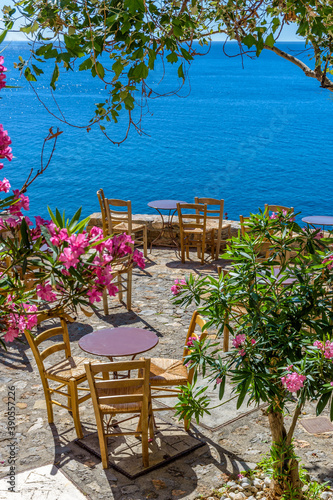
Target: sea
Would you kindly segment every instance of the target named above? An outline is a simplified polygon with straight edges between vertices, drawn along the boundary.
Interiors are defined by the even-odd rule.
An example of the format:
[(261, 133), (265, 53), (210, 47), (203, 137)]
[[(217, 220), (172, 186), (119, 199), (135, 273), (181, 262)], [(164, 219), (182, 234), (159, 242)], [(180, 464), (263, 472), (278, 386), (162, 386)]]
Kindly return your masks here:
[[(43, 64), (44, 73), (34, 86), (36, 94), (14, 66), (20, 56), (26, 61), (29, 57), (29, 45), (24, 42), (6, 42), (2, 47), (7, 69), (7, 83), (15, 88), (0, 90), (0, 121), (11, 137), (14, 159), (10, 163), (4, 159), (5, 166), (1, 174), (9, 179), (13, 188), (20, 188), (31, 170), (35, 174), (40, 167), (43, 142), (51, 126), (62, 131), (50, 164), (44, 173), (29, 187), (30, 215), (48, 216), (47, 207), (64, 211), (69, 218), (80, 206), (84, 217), (100, 210), (95, 191), (103, 187), (106, 197), (131, 200), (133, 213), (155, 213), (146, 203), (159, 199), (176, 199), (192, 202), (195, 196), (224, 199), (228, 219), (234, 220), (255, 213), (267, 203), (293, 207), (300, 217), (311, 215), (333, 215), (331, 193), (333, 185), (333, 93), (321, 88), (316, 80), (306, 77), (299, 68), (269, 51), (264, 51), (258, 58), (247, 55), (240, 57), (236, 43), (213, 42), (209, 49), (197, 47), (203, 53), (191, 63), (185, 85), (179, 90), (179, 80), (176, 75), (178, 64), (172, 66), (158, 61), (154, 72), (149, 76), (148, 85), (160, 96), (149, 100), (149, 106), (142, 107), (141, 134), (132, 128), (127, 139), (118, 146), (109, 141), (95, 124), (88, 132), (89, 121), (94, 115), (95, 103), (105, 102), (108, 96), (103, 83), (86, 72), (60, 70), (60, 79), (53, 95), (48, 84), (52, 70), (52, 64)], [(283, 42), (280, 46), (313, 67), (311, 55), (300, 42)], [(126, 133), (127, 119), (124, 114), (117, 124), (104, 124), (112, 140), (121, 141)], [(47, 142), (44, 154), (44, 165), (48, 159), (51, 145)], [(75, 127), (59, 122), (55, 116), (63, 117)], [(133, 118), (140, 120), (139, 107)], [(107, 71), (106, 77), (110, 82), (113, 75)], [(138, 92), (137, 101), (142, 97)]]

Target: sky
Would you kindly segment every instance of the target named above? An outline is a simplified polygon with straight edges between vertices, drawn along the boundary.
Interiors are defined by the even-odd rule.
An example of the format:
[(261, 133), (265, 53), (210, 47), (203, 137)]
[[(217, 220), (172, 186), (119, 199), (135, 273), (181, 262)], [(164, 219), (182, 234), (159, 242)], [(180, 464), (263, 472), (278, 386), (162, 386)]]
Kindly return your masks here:
[[(280, 42), (286, 41), (290, 42), (295, 41), (299, 41), (303, 39), (296, 35), (297, 26), (293, 23), (290, 24), (285, 26), (281, 35), (279, 39)], [(26, 36), (22, 33), (14, 32), (7, 35), (6, 41), (26, 41)], [(0, 11), (3, 7), (5, 5), (9, 6), (14, 4), (11, 0), (0, 0)], [(225, 40), (225, 36), (222, 34), (216, 35), (211, 38), (215, 41), (221, 41)], [(15, 29), (18, 30), (19, 26), (15, 26)], [(1, 27), (1, 21), (0, 23), (0, 29)]]

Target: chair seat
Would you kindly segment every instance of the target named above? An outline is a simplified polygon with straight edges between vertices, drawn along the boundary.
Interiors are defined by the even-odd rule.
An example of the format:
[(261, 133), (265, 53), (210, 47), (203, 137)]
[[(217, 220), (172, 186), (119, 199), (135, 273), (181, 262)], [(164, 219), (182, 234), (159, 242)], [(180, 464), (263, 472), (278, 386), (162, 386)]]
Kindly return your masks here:
[[(128, 230), (128, 223), (123, 222), (125, 223), (120, 223), (114, 226), (113, 229), (115, 231), (124, 232)], [(145, 224), (140, 224), (132, 223), (132, 232), (136, 232), (142, 230), (146, 227)]]
[(86, 377), (84, 363), (95, 361), (90, 358), (73, 356), (61, 361), (51, 367), (46, 369), (46, 374), (57, 378), (64, 381), (68, 381), (72, 378), (78, 379)]
[(151, 358), (150, 369), (150, 382), (151, 386), (156, 386), (175, 385), (177, 384), (182, 385), (187, 383), (188, 378), (188, 374), (186, 366), (184, 366), (182, 360), (159, 358)]
[[(139, 402), (121, 403), (117, 403), (112, 405), (108, 404), (99, 403), (100, 410), (104, 413), (124, 413), (141, 411), (142, 406), (142, 402), (140, 400)], [(142, 394), (142, 386), (137, 388), (133, 387), (128, 387), (101, 389), (97, 389), (97, 397), (114, 396), (122, 395), (120, 396), (135, 394)]]
[[(211, 230), (212, 229), (217, 230), (219, 227), (219, 221), (217, 220), (207, 220), (206, 226), (207, 230)], [(231, 223), (223, 221), (222, 230), (231, 228)]]

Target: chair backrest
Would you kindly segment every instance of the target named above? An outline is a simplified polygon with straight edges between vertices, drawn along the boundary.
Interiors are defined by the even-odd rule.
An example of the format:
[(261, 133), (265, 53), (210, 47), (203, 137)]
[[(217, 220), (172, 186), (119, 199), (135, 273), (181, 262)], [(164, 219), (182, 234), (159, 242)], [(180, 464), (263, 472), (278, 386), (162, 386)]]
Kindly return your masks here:
[[(183, 361), (186, 355), (187, 356), (189, 352), (189, 348), (188, 344), (190, 341), (191, 337), (196, 339), (197, 340), (204, 340), (207, 336), (207, 331), (202, 331), (203, 326), (206, 324), (206, 320), (200, 315), (198, 311), (194, 311), (194, 312), (191, 319), (188, 331), (186, 337), (183, 355)], [(197, 327), (201, 328), (199, 332), (196, 331), (196, 327)]]
[(108, 223), (105, 205), (105, 197), (103, 189), (102, 188), (97, 191), (97, 195), (99, 202), (101, 210), (102, 224), (104, 238), (105, 237), (109, 235), (108, 228)]
[(268, 217), (270, 216), (270, 212), (275, 213), (284, 211), (284, 210), (293, 214), (294, 212), (294, 208), (292, 207), (287, 207), (279, 205), (271, 205), (265, 204), (265, 208), (264, 212), (267, 218)]
[[(124, 405), (129, 404), (128, 413), (132, 412), (130, 403), (141, 403), (148, 409), (149, 393), (150, 359), (137, 360), (105, 363), (85, 363), (85, 367), (93, 404), (96, 416), (108, 412), (101, 405)], [(120, 378), (105, 380), (96, 379), (97, 374), (102, 374), (104, 379), (106, 374), (125, 371), (129, 372), (131, 370), (138, 370), (138, 376), (131, 378)], [(126, 413), (126, 408), (123, 406), (121, 411)]]
[(241, 215), (239, 216), (240, 220), (240, 223), (241, 235), (244, 236), (246, 232), (246, 222), (250, 220), (250, 217), (245, 217)]
[[(44, 365), (43, 363), (46, 358), (55, 352), (64, 351), (65, 357), (70, 358), (71, 354), (70, 344), (68, 330), (66, 321), (63, 316), (52, 316), (60, 321), (60, 326), (47, 329), (41, 333), (34, 337), (29, 330), (24, 330), (25, 336), (34, 355), (39, 371), (44, 373)], [(42, 350), (40, 345), (45, 341), (53, 337), (61, 334), (63, 338), (62, 342), (59, 342)], [(37, 318), (38, 324), (50, 318), (47, 313), (38, 314)]]
[(105, 208), (108, 225), (109, 234), (112, 234), (118, 224), (125, 224), (126, 228), (121, 232), (125, 232), (130, 235), (132, 232), (132, 212), (131, 201), (128, 201), (116, 199), (111, 199), (105, 198)]
[(179, 219), (179, 223), (181, 232), (188, 229), (202, 229), (204, 234), (206, 230), (207, 212), (207, 204), (197, 204), (177, 203), (177, 210)]
[(223, 221), (224, 205), (224, 199), (204, 198), (195, 197), (195, 203), (198, 204), (206, 204), (207, 206), (207, 220), (214, 220), (218, 221), (218, 229), (222, 228)]

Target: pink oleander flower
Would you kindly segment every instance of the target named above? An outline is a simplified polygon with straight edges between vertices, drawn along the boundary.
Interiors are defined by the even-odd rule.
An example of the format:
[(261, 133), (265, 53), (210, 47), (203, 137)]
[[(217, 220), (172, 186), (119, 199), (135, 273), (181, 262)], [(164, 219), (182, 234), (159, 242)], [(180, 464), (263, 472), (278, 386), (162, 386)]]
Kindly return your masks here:
[(333, 386), (333, 381), (332, 382), (331, 380), (330, 385)]
[(217, 378), (216, 381), (216, 383), (217, 385), (222, 383), (222, 379), (221, 378)]
[(244, 478), (245, 477), (242, 473), (238, 474), (237, 478), (238, 477), (240, 479)]
[(72, 252), (70, 248), (65, 248), (62, 253), (59, 257), (59, 261), (63, 263), (67, 270), (71, 267), (76, 268), (76, 267), (79, 262), (79, 260), (76, 255)]
[(278, 219), (279, 217), (280, 216), (276, 213), (274, 212), (270, 215), (269, 219)]
[(117, 294), (119, 290), (117, 286), (113, 284), (111, 284), (107, 286), (107, 289), (110, 296), (116, 296), (116, 294)]
[(240, 349), (238, 353), (239, 353), (240, 356), (244, 357), (246, 355), (246, 351), (242, 348), (243, 349)]
[(13, 342), (16, 337), (18, 337), (19, 333), (19, 330), (16, 328), (10, 326), (7, 331), (7, 332), (4, 336), (5, 343), (6, 342)]
[(239, 334), (233, 339), (232, 343), (235, 348), (237, 348), (241, 346), (245, 341), (246, 339), (246, 335), (244, 334)]
[(180, 293), (181, 289), (182, 286), (186, 285), (186, 282), (183, 278), (181, 281), (177, 280), (174, 280), (174, 284), (171, 288), (171, 293), (174, 295), (178, 295)]
[[(26, 324), (25, 328), (29, 329), (30, 330), (35, 326), (36, 326), (38, 321), (37, 314), (38, 307), (35, 305), (23, 304), (26, 312), (31, 314), (29, 314), (27, 314), (26, 319)], [(36, 313), (34, 314), (31, 313)]]
[(323, 232), (320, 230), (316, 230), (315, 229), (316, 233), (314, 237), (314, 239), (319, 240), (323, 238), (324, 236)]
[[(76, 235), (76, 234), (71, 235), (68, 239), (67, 238), (67, 233), (66, 236), (63, 232), (63, 237), (68, 241), (70, 246), (69, 247), (75, 259), (76, 258), (77, 258), (85, 253), (85, 249), (88, 245), (89, 247), (89, 242), (85, 234), (80, 233)], [(60, 230), (59, 237), (61, 238), (60, 234), (61, 232)]]
[(8, 193), (10, 189), (11, 186), (7, 178), (4, 178), (3, 181), (0, 181), (0, 192), (3, 192)]
[(135, 249), (133, 255), (133, 261), (142, 269), (146, 268), (145, 267), (145, 261), (142, 252), (138, 251), (140, 250)]
[(313, 346), (321, 350), (323, 349), (323, 343), (317, 340), (313, 343)]
[(252, 338), (251, 341), (250, 341), (252, 345), (255, 345), (256, 344), (256, 340)]
[(92, 289), (87, 292), (87, 294), (89, 298), (90, 303), (99, 302), (101, 301), (103, 294), (103, 292), (99, 290), (96, 286), (93, 286)]
[(288, 371), (291, 371), (293, 367), (293, 365), (289, 365), (287, 368)]
[(297, 372), (294, 372), (287, 374), (287, 376), (281, 378), (282, 383), (286, 388), (289, 392), (298, 392), (303, 386), (305, 379), (306, 381), (306, 376), (297, 373)]
[(329, 263), (327, 266), (328, 269), (333, 269), (333, 255), (332, 255), (328, 257), (323, 260), (323, 264), (324, 263), (330, 262)]
[(43, 300), (50, 302), (53, 302), (57, 300), (57, 297), (53, 290), (51, 285), (48, 283), (44, 284), (38, 284), (36, 288), (36, 290), (37, 296)]
[(191, 337), (190, 338), (189, 336), (188, 341), (186, 345), (188, 347), (192, 347), (194, 345), (194, 341), (197, 341), (198, 340), (197, 337), (193, 336)]

